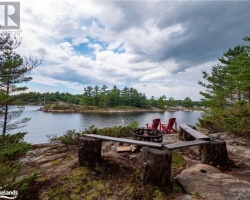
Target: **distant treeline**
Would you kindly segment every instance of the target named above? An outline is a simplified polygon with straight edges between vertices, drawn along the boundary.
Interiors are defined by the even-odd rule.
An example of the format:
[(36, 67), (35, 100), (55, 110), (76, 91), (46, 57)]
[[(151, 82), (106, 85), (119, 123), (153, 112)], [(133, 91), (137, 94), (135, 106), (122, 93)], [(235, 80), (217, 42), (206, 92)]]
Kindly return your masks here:
[(125, 87), (121, 90), (115, 86), (111, 89), (104, 85), (102, 87), (96, 86), (93, 87), (91, 86), (84, 88), (84, 93), (75, 95), (68, 93), (58, 93), (60, 92), (47, 93), (31, 92), (20, 95), (18, 103), (27, 105), (28, 104), (42, 105), (54, 103), (59, 101), (64, 102), (71, 103), (79, 105), (92, 106), (102, 107), (104, 108), (122, 106), (132, 106), (140, 108), (145, 108), (156, 107), (162, 109), (168, 107), (182, 106), (186, 108), (196, 106), (200, 106), (200, 102), (194, 101), (187, 97), (183, 100), (176, 100), (172, 97), (168, 98), (164, 95), (156, 99), (153, 95), (150, 99), (147, 99), (146, 95), (137, 91), (136, 89), (132, 88)]

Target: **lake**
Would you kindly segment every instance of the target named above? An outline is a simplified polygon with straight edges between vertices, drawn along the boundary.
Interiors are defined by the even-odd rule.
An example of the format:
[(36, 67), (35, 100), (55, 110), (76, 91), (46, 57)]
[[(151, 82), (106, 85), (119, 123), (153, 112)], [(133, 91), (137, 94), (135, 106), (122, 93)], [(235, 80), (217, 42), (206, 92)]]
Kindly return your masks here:
[(21, 116), (21, 118), (27, 117), (32, 119), (24, 127), (17, 129), (11, 131), (11, 133), (22, 132), (29, 132), (25, 137), (25, 141), (34, 144), (40, 143), (44, 143), (48, 142), (48, 137), (45, 135), (55, 135), (60, 136), (66, 133), (67, 130), (75, 129), (76, 131), (80, 131), (84, 130), (92, 125), (98, 128), (116, 126), (120, 125), (124, 126), (129, 124), (132, 122), (137, 121), (141, 127), (145, 127), (146, 123), (151, 124), (154, 118), (160, 118), (163, 123), (167, 123), (169, 118), (175, 117), (177, 120), (177, 125), (182, 123), (194, 125), (197, 123), (198, 119), (201, 115), (201, 111), (195, 111), (157, 112), (150, 112), (128, 113), (54, 113), (39, 111), (40, 106), (25, 106), (25, 109)]

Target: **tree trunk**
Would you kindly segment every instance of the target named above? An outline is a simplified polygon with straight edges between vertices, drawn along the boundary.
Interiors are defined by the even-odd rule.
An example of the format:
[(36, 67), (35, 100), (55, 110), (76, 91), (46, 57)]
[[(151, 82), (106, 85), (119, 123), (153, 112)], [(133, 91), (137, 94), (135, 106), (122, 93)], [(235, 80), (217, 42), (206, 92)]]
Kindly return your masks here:
[[(9, 104), (8, 99), (5, 105), (4, 112), (3, 130), (2, 134), (3, 138), (4, 138), (6, 134), (7, 130), (7, 123), (9, 111), (8, 112)], [(10, 83), (8, 79), (7, 84), (6, 93), (9, 99), (9, 89)]]
[(163, 187), (167, 187), (170, 191), (171, 183), (171, 165), (172, 155), (170, 150), (166, 149), (163, 150), (145, 147), (144, 146), (141, 150), (141, 159), (142, 167), (141, 178), (144, 184), (150, 184), (156, 186)]
[(3, 130), (2, 134), (3, 138), (4, 138), (7, 131), (7, 124), (8, 110), (8, 106), (6, 103), (4, 110), (4, 117), (3, 126)]
[(101, 156), (101, 150), (102, 144), (101, 140), (95, 139), (94, 138), (82, 137), (80, 140), (79, 145), (78, 156), (78, 160), (81, 166), (83, 166), (93, 168), (101, 164), (102, 159)]
[(201, 162), (205, 164), (209, 164), (214, 166), (221, 165), (219, 166), (224, 166), (228, 164), (229, 158), (228, 160), (228, 155), (225, 141), (218, 138), (213, 138), (211, 137), (210, 143), (205, 145), (200, 146), (200, 150)]

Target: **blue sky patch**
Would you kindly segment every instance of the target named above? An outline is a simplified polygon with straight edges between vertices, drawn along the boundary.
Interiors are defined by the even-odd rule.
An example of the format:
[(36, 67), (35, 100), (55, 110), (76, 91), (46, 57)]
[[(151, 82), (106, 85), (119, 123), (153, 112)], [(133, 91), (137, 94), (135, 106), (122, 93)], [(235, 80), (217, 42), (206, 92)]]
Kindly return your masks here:
[(126, 51), (124, 47), (124, 43), (120, 44), (117, 48), (113, 49), (113, 52), (119, 54), (126, 53)]
[[(101, 51), (106, 51), (109, 44), (110, 43), (104, 42), (106, 41), (101, 41), (88, 36), (89, 37), (85, 37), (88, 39), (88, 43), (82, 43), (78, 45), (72, 45), (72, 48), (73, 46), (75, 52), (82, 55), (90, 57), (95, 60), (95, 50), (91, 45), (97, 44), (101, 46), (100, 52)], [(123, 44), (121, 44), (115, 49), (114, 50), (115, 53), (123, 53), (125, 52), (123, 46)], [(75, 38), (65, 38), (64, 41), (72, 44), (74, 39)]]

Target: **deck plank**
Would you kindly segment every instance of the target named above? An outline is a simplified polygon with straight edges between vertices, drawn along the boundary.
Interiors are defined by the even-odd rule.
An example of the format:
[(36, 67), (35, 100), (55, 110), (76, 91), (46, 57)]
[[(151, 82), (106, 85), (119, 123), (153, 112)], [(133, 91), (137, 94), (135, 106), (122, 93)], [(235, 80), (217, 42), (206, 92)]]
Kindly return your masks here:
[(204, 140), (209, 141), (210, 139), (211, 138), (193, 129), (185, 124), (181, 124), (178, 126), (189, 134), (191, 135), (198, 140)]
[(178, 143), (164, 145), (164, 147), (168, 148), (170, 150), (180, 149), (182, 148), (194, 146), (206, 144), (210, 143), (208, 142), (210, 141), (198, 140), (193, 140), (195, 141), (190, 141)]
[(163, 144), (160, 143), (150, 142), (135, 140), (130, 139), (122, 138), (113, 137), (100, 135), (94, 134), (84, 134), (84, 136), (89, 137), (95, 138), (98, 139), (111, 141), (120, 142), (131, 144), (133, 144), (141, 146), (157, 148), (163, 148)]

